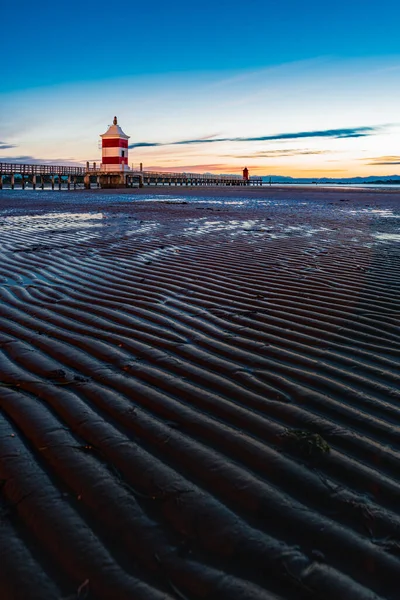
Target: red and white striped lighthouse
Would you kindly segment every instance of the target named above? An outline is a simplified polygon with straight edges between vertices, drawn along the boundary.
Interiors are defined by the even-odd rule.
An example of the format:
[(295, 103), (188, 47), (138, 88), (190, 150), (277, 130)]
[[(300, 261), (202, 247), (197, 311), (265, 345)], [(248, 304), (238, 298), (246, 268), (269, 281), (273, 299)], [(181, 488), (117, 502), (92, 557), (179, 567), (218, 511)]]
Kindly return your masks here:
[(128, 170), (128, 140), (130, 136), (127, 136), (120, 127), (117, 122), (117, 117), (114, 117), (113, 123), (106, 132), (100, 136), (102, 139), (102, 161), (101, 170), (109, 172), (122, 172)]

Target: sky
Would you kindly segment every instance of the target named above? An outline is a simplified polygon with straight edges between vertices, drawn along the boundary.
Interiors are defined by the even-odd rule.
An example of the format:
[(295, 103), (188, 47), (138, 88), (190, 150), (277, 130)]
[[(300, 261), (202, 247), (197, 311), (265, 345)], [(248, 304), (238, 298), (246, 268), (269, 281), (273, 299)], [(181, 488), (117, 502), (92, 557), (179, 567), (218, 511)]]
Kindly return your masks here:
[(83, 164), (87, 161), (100, 163), (99, 135), (105, 132), (116, 114), (123, 130), (130, 136), (129, 164), (136, 168), (141, 161), (145, 169), (194, 172), (237, 173), (247, 166), (253, 175), (277, 175), (297, 177), (344, 177), (400, 174), (400, 48), (398, 30), (400, 11), (399, 1), (345, 0), (318, 2), (311, 0), (249, 0), (245, 2), (218, 0), (193, 3), (184, 0), (108, 3), (80, 0), (53, 2), (20, 0), (17, 15), (13, 3), (2, 6), (0, 97), (0, 162)]

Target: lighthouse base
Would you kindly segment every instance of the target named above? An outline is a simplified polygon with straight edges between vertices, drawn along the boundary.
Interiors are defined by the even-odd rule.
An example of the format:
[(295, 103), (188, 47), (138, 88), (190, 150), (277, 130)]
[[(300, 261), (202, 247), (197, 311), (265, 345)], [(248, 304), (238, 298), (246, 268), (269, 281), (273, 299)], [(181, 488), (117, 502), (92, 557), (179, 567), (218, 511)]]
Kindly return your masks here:
[(122, 173), (109, 173), (107, 174), (101, 174), (99, 178), (100, 187), (106, 189), (110, 189), (127, 188), (127, 182), (126, 175)]

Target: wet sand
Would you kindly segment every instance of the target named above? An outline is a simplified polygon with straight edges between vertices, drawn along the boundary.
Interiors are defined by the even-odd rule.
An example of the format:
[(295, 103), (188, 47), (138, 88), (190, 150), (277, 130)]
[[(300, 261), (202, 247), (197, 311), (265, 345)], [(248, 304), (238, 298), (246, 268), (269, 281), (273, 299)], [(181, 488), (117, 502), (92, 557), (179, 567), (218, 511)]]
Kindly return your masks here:
[(161, 189), (106, 192), (0, 192), (0, 600), (44, 600), (82, 598), (105, 600), (212, 599), (362, 600), (397, 599), (400, 568), (400, 360), (400, 192), (338, 189)]

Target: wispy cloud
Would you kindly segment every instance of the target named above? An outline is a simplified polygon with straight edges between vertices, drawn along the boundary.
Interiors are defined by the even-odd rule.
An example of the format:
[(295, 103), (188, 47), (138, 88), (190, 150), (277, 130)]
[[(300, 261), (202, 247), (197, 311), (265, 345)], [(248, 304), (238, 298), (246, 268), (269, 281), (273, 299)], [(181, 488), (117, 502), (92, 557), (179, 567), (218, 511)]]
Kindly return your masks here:
[(309, 150), (287, 149), (283, 149), (281, 150), (271, 150), (256, 152), (251, 154), (245, 155), (221, 155), (227, 158), (238, 158), (242, 159), (263, 158), (274, 158), (289, 157), (303, 155), (316, 155), (327, 154), (331, 152), (328, 150)]
[(172, 145), (182, 145), (229, 142), (255, 142), (266, 141), (287, 140), (305, 138), (355, 138), (369, 136), (374, 134), (381, 128), (375, 127), (357, 127), (353, 128), (334, 129), (287, 133), (283, 133), (272, 135), (268, 135), (253, 137), (208, 137), (196, 139), (174, 141), (170, 142), (139, 142), (131, 144), (128, 148), (149, 147), (154, 147)]
[(368, 163), (368, 165), (373, 166), (391, 165), (400, 165), (400, 160), (398, 161), (389, 161), (385, 162), (385, 161), (380, 162), (376, 162)]
[(0, 150), (4, 150), (14, 148), (17, 146), (12, 144), (11, 144), (1, 141), (0, 142)]
[(33, 156), (27, 155), (19, 155), (21, 156), (5, 157), (0, 157), (0, 162), (6, 163), (19, 164), (28, 164), (51, 165), (74, 166), (82, 166), (82, 163), (70, 158), (71, 159), (61, 159), (57, 158), (51, 159), (38, 158)]
[(366, 159), (362, 159), (369, 162), (366, 163), (370, 166), (376, 166), (395, 165), (399, 165), (400, 163), (400, 156), (382, 156), (381, 157), (377, 157)]

